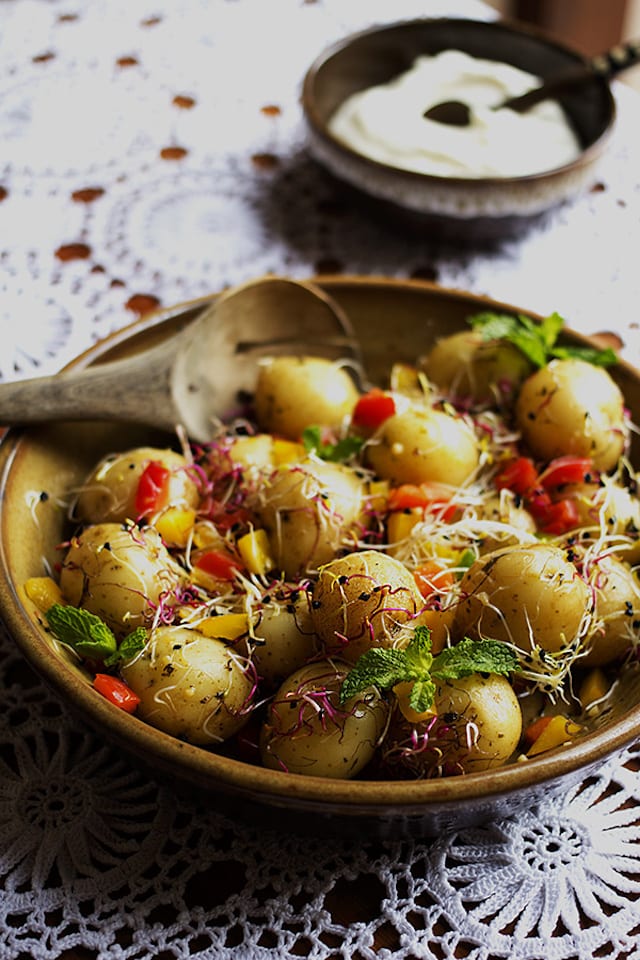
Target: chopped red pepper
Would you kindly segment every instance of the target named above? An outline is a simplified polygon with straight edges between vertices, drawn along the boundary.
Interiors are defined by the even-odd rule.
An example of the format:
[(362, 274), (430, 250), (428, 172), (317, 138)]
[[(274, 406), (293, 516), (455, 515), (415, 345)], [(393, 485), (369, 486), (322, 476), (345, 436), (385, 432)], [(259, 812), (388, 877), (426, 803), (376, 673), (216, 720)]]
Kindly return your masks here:
[(594, 469), (592, 459), (568, 455), (552, 460), (546, 469), (540, 474), (539, 482), (546, 489), (557, 487), (567, 484), (581, 483), (591, 478), (597, 479), (597, 475)]
[(553, 717), (549, 716), (541, 716), (528, 725), (524, 732), (524, 739), (528, 745), (532, 745), (544, 731), (551, 721)]
[(233, 557), (219, 550), (208, 550), (197, 558), (194, 565), (200, 570), (209, 575), (217, 579), (226, 580), (233, 580), (236, 572), (242, 568), (240, 563)]
[(390, 490), (388, 497), (388, 510), (397, 511), (420, 508), (433, 514), (437, 514), (446, 522), (451, 522), (454, 518), (458, 509), (457, 505), (449, 503), (451, 498), (448, 490), (441, 490), (437, 485), (425, 483), (420, 485), (408, 484), (403, 484)]
[(129, 713), (134, 713), (140, 702), (140, 698), (128, 685), (118, 678), (107, 674), (100, 673), (95, 676), (93, 683), (94, 688), (104, 697), (110, 702), (121, 709)]
[(448, 591), (453, 585), (455, 581), (454, 574), (434, 560), (426, 560), (413, 573), (414, 579), (419, 590), (423, 598), (427, 599), (434, 594), (442, 593)]
[(519, 457), (504, 465), (495, 478), (495, 485), (498, 490), (508, 489), (517, 494), (523, 495), (537, 486), (538, 474), (533, 461), (527, 457)]
[(395, 402), (393, 397), (378, 388), (374, 388), (367, 393), (361, 396), (355, 405), (352, 416), (352, 426), (365, 432), (373, 432), (379, 428), (382, 423), (396, 412)]
[(139, 479), (136, 493), (135, 506), (138, 516), (148, 516), (156, 512), (166, 505), (170, 474), (170, 470), (160, 462), (153, 460), (148, 463)]
[(579, 526), (580, 520), (580, 513), (574, 500), (566, 498), (553, 502), (546, 491), (538, 491), (528, 504), (529, 509), (535, 520), (541, 532), (554, 535), (561, 535)]

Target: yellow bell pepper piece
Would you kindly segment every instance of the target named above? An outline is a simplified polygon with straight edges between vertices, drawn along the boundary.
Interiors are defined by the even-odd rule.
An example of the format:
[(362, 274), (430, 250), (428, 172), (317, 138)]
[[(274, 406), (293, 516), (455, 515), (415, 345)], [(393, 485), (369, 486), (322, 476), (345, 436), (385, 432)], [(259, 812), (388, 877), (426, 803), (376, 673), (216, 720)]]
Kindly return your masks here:
[(610, 689), (610, 685), (603, 671), (599, 668), (593, 668), (585, 677), (580, 685), (579, 694), (579, 699), (583, 709), (588, 711), (590, 707), (603, 698)]
[(423, 519), (423, 512), (419, 509), (413, 509), (408, 511), (398, 511), (390, 514), (387, 521), (387, 539), (390, 544), (394, 544), (407, 538), (411, 533), (413, 529)]
[(297, 442), (279, 438), (274, 438), (272, 449), (272, 457), (274, 465), (278, 466), (286, 464), (298, 462), (306, 457), (306, 451), (303, 445)]
[(239, 614), (229, 613), (207, 618), (197, 625), (197, 631), (207, 637), (233, 641), (248, 631), (249, 627), (249, 617), (245, 614)]
[(65, 604), (66, 602), (58, 585), (51, 577), (45, 576), (43, 577), (35, 577), (27, 579), (24, 584), (24, 589), (27, 596), (43, 614), (55, 604)]
[(386, 511), (387, 507), (390, 485), (388, 480), (378, 480), (376, 481), (370, 481), (367, 486), (367, 490), (365, 499), (369, 510), (382, 512)]
[(270, 546), (267, 533), (264, 529), (252, 530), (240, 538), (236, 545), (241, 557), (248, 572), (261, 576), (274, 568), (275, 564), (270, 552)]
[(531, 757), (547, 751), (570, 741), (583, 731), (581, 726), (563, 715), (557, 715), (552, 717), (527, 752), (527, 756)]
[(195, 522), (196, 511), (190, 508), (170, 507), (156, 519), (154, 526), (160, 535), (168, 546), (184, 548), (187, 543)]

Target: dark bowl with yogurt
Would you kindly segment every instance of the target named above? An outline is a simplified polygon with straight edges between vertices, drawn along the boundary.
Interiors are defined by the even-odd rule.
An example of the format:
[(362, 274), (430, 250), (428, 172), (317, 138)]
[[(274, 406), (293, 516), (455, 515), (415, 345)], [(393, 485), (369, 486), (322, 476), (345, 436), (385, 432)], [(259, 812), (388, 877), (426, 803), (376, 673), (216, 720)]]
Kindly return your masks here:
[[(336, 42), (317, 57), (304, 78), (302, 100), (311, 155), (345, 191), (349, 200), (373, 215), (420, 235), (465, 244), (490, 243), (515, 237), (564, 203), (573, 201), (595, 184), (598, 166), (615, 123), (615, 103), (608, 82), (595, 75), (520, 116), (508, 109), (490, 109), (509, 95), (521, 94), (544, 80), (589, 63), (583, 55), (533, 29), (514, 22), (437, 18), (401, 22), (360, 32)], [(469, 127), (455, 127), (429, 120), (423, 115), (435, 103), (455, 99), (470, 102), (474, 119)]]

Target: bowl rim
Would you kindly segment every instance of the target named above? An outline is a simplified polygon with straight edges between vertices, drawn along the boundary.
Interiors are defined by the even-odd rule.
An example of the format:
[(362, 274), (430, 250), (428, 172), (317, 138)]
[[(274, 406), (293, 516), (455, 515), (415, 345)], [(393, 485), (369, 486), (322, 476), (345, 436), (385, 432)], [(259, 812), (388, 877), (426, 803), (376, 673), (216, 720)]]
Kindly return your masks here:
[(535, 173), (518, 176), (499, 177), (495, 176), (478, 177), (446, 176), (417, 172), (392, 165), (369, 157), (350, 147), (331, 133), (327, 122), (320, 117), (316, 104), (314, 86), (318, 72), (333, 57), (361, 39), (375, 35), (382, 35), (403, 28), (420, 27), (435, 23), (472, 25), (484, 29), (499, 29), (533, 38), (570, 56), (577, 62), (588, 65), (588, 58), (579, 51), (549, 35), (535, 26), (506, 18), (479, 20), (463, 17), (438, 17), (434, 16), (396, 21), (359, 30), (332, 42), (316, 56), (303, 77), (300, 99), (303, 113), (313, 137), (319, 138), (327, 147), (352, 162), (357, 161), (378, 176), (401, 177), (416, 188), (423, 186), (441, 187), (445, 184), (474, 191), (517, 184), (525, 186), (581, 169), (600, 154), (612, 136), (617, 116), (616, 102), (609, 83), (603, 78), (593, 77), (605, 91), (609, 113), (609, 119), (602, 133), (589, 145), (581, 149), (577, 157), (567, 163)]
[[(341, 817), (397, 812), (418, 814), (459, 802), (490, 801), (576, 773), (586, 773), (598, 764), (627, 747), (640, 736), (640, 704), (627, 710), (609, 726), (589, 733), (572, 744), (522, 762), (462, 776), (417, 780), (338, 780), (313, 776), (304, 776), (263, 768), (183, 742), (112, 706), (65, 664), (50, 646), (42, 641), (41, 633), (20, 597), (17, 585), (10, 579), (4, 537), (0, 539), (0, 611), (10, 635), (30, 665), (72, 710), (87, 718), (92, 728), (143, 760), (153, 757), (152, 771), (179, 772), (178, 778), (214, 790), (228, 791), (277, 805), (294, 799), (301, 808), (321, 810), (339, 807)], [(351, 275), (324, 275), (307, 278), (329, 293), (350, 287), (383, 287), (387, 290), (422, 290), (435, 298), (446, 296), (476, 307), (490, 305), (493, 309), (515, 311), (539, 320), (541, 315), (492, 298), (442, 286), (427, 280)], [(65, 366), (66, 370), (106, 361), (109, 353), (124, 345), (136, 334), (162, 333), (162, 326), (205, 307), (219, 294), (212, 294), (153, 311), (94, 344)], [(9, 428), (0, 442), (0, 490), (4, 490), (12, 469), (24, 453), (32, 428)], [(566, 327), (568, 335), (582, 343), (594, 345), (591, 339)], [(637, 379), (639, 372), (624, 360), (618, 363)]]

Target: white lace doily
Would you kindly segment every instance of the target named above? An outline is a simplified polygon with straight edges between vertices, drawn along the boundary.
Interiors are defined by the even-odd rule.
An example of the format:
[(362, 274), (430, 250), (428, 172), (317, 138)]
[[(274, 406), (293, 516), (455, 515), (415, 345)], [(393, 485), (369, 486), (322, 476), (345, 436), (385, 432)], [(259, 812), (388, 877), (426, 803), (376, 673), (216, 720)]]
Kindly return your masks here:
[[(456, 251), (389, 231), (341, 204), (334, 185), (307, 157), (299, 102), (300, 82), (309, 63), (328, 42), (371, 23), (435, 14), (491, 15), (473, 0), (181, 0), (102, 0), (72, 5), (62, 0), (2, 0), (0, 15), (0, 380), (53, 372), (87, 346), (155, 305), (176, 303), (270, 271), (303, 277), (322, 272), (425, 276), (544, 313), (558, 310), (577, 330), (614, 333), (628, 359), (639, 364), (640, 242), (640, 98), (619, 87), (619, 128), (592, 192), (519, 241), (493, 251)], [(550, 800), (518, 818), (424, 843), (304, 840), (234, 822), (147, 779), (136, 766), (81, 725), (27, 669), (4, 632), (0, 635), (0, 960), (145, 960), (155, 958), (370, 960), (454, 960), (638, 960), (640, 956), (640, 791), (638, 753), (631, 750), (560, 800)]]

